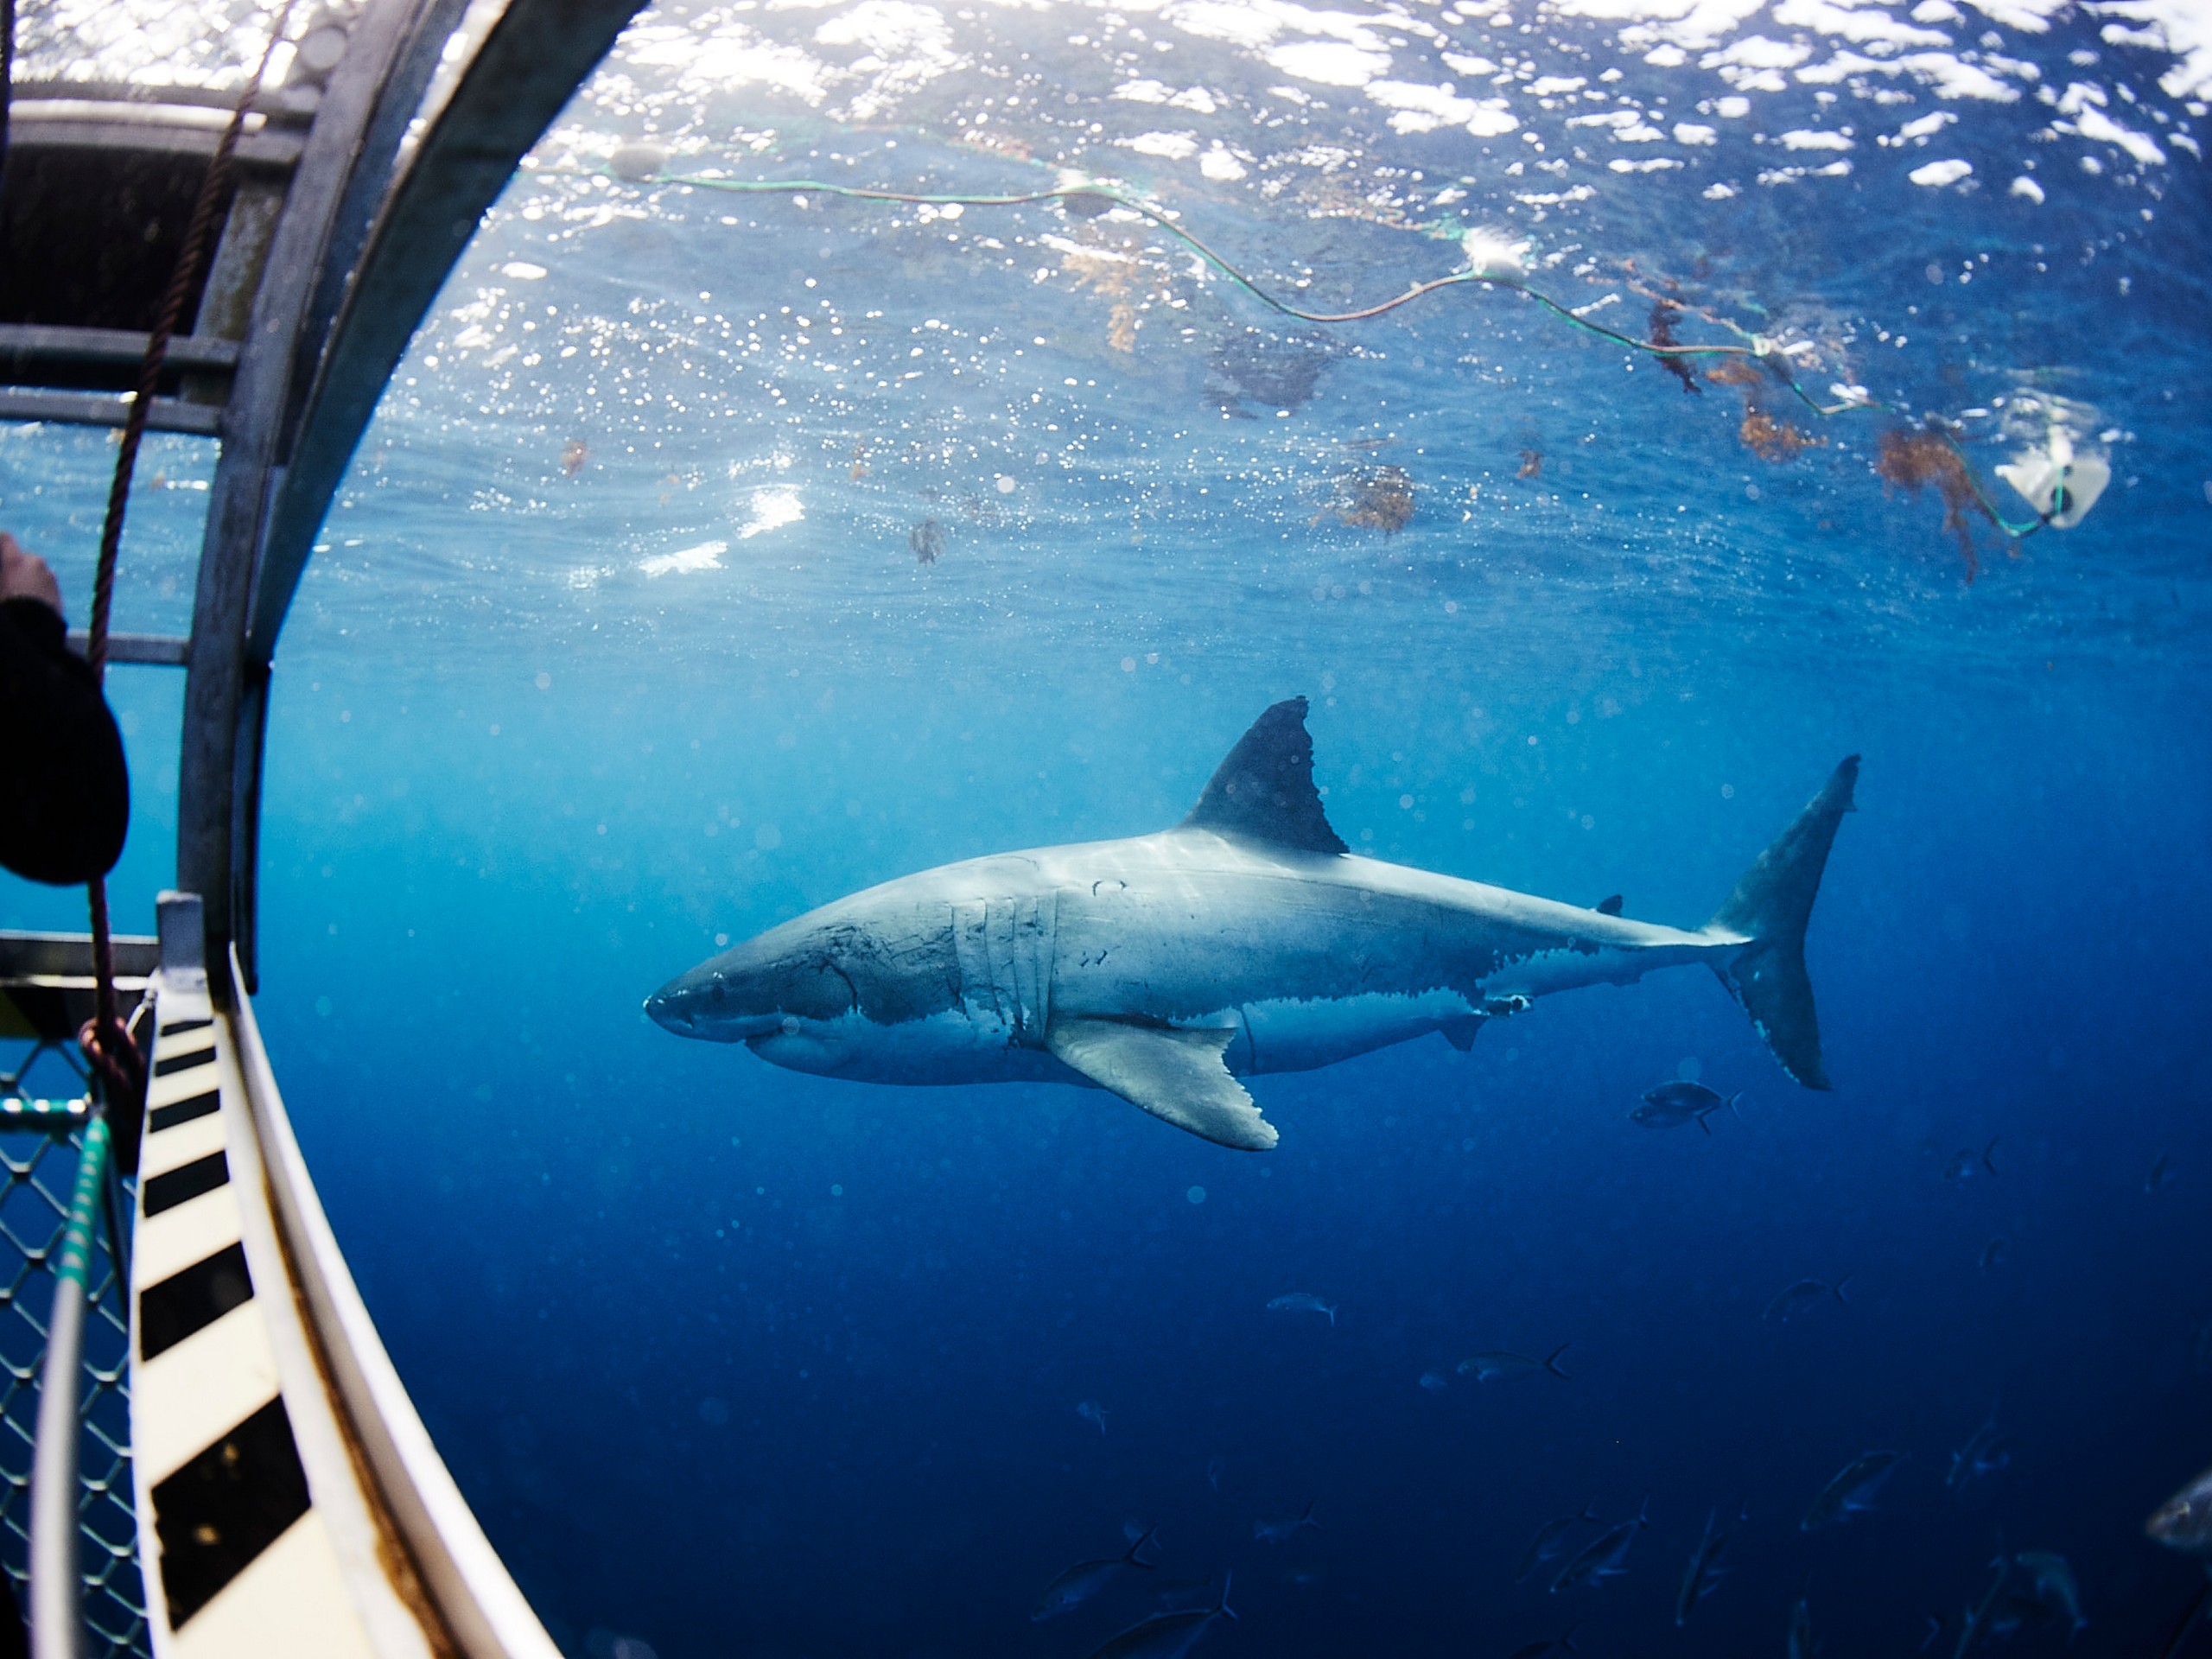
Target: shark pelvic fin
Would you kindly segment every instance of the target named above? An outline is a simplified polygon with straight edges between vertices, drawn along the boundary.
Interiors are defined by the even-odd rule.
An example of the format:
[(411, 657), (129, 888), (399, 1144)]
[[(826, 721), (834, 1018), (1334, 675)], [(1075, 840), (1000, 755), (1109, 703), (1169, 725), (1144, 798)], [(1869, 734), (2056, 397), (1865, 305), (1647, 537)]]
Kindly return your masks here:
[(1462, 1052), (1470, 1052), (1475, 1039), (1480, 1033), (1484, 1022), (1484, 1016), (1471, 1015), (1462, 1019), (1448, 1021), (1438, 1028), (1453, 1048)]
[(1217, 1144), (1243, 1150), (1268, 1150), (1277, 1145), (1277, 1131), (1264, 1119), (1245, 1088), (1227, 1070), (1222, 1056), (1234, 1033), (1227, 1030), (1187, 1030), (1135, 1025), (1117, 1020), (1064, 1017), (1051, 1021), (1046, 1046), (1061, 1061), (1095, 1083), (1166, 1122)]
[(1316, 853), (1341, 855), (1349, 849), (1329, 824), (1313, 779), (1313, 744), (1304, 723), (1309, 704), (1300, 696), (1266, 709), (1221, 764), (1181, 827), (1209, 830)]

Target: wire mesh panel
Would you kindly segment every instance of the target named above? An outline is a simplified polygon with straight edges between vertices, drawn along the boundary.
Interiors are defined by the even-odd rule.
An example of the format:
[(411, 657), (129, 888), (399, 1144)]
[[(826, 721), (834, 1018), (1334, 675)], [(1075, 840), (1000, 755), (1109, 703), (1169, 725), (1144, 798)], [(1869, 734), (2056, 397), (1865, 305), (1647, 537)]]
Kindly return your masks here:
[[(53, 1258), (60, 1247), (81, 1148), (82, 1131), (17, 1127), (0, 1116), (0, 1563), (17, 1609), (27, 1608), (30, 1482), (41, 1368), (54, 1290)], [(115, 1258), (114, 1217), (131, 1214), (130, 1196), (117, 1185), (110, 1189), (109, 1224), (99, 1230), (90, 1272), (81, 1383), (79, 1512), (87, 1654), (97, 1656), (151, 1655), (137, 1559), (129, 1433), (127, 1292)], [(18, 1048), (0, 1076), (0, 1090), (13, 1100), (81, 1096), (85, 1089), (76, 1055), (68, 1049), (41, 1044)]]

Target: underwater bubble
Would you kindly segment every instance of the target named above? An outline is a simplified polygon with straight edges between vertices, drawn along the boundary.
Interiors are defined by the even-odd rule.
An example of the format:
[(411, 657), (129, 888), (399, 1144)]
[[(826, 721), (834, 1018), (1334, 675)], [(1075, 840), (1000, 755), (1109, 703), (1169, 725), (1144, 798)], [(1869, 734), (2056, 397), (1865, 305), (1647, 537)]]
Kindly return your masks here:
[(1193, 1205), (1204, 1205), (1207, 1197), (1206, 1189), (1202, 1185), (1193, 1185), (1187, 1189), (1185, 1195), (1187, 1201)]

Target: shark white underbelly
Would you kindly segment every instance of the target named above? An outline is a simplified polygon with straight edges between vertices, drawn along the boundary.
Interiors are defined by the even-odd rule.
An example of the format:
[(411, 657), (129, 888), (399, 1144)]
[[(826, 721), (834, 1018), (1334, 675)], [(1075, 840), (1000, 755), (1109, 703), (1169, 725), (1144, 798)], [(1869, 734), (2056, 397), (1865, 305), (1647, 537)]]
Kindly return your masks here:
[(1303, 698), (1270, 708), (1234, 749), (1184, 823), (1151, 836), (1005, 854), (942, 866), (847, 897), (764, 933), (676, 979), (647, 1001), (652, 1018), (681, 1035), (748, 1045), (760, 1058), (791, 1069), (879, 1084), (1061, 1081), (1106, 1087), (1177, 1125), (1230, 1146), (1262, 1149), (1276, 1141), (1239, 1078), (1318, 1067), (1434, 1032), (1465, 1049), (1484, 1024), (1554, 992), (1598, 983), (1629, 984), (1652, 969), (1704, 961), (1734, 990), (1787, 1070), (1808, 1087), (1827, 1087), (1802, 944), (1806, 917), (1857, 769), (1851, 758), (1701, 929), (1682, 930), (1623, 918), (1615, 900), (1593, 910), (1351, 855), (1329, 827), (1313, 785)]

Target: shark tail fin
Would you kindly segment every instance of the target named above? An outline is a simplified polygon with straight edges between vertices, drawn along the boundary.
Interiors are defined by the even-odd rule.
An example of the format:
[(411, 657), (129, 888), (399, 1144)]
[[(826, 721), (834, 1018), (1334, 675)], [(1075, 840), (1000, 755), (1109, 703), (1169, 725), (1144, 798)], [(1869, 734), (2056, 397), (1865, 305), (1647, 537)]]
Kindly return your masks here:
[(1229, 1605), (1227, 1599), (1231, 1582), (1230, 1570), (1224, 1569), (1223, 1586), (1214, 1611), (1218, 1616), (1225, 1616), (1233, 1620), (1238, 1618), (1238, 1614)]
[(1140, 1559), (1140, 1552), (1157, 1540), (1157, 1529), (1147, 1528), (1140, 1537), (1131, 1543), (1123, 1558), (1127, 1564), (1142, 1569), (1152, 1570), (1157, 1564)]
[(1568, 1374), (1560, 1368), (1557, 1363), (1560, 1357), (1571, 1344), (1571, 1340), (1561, 1344), (1545, 1357), (1542, 1363), (1544, 1369), (1562, 1380), (1572, 1380)]
[(1847, 1273), (1840, 1278), (1831, 1287), (1832, 1294), (1839, 1303), (1848, 1306), (1848, 1300), (1845, 1294), (1845, 1288), (1854, 1276), (1856, 1273)]
[(1818, 887), (1842, 814), (1853, 810), (1853, 793), (1859, 770), (1858, 755), (1841, 761), (1817, 796), (1742, 876), (1733, 892), (1708, 923), (1707, 931), (1742, 936), (1748, 944), (1717, 969), (1787, 1072), (1804, 1087), (1824, 1090), (1831, 1087), (1823, 1065), (1813, 991), (1803, 958), (1803, 938)]

